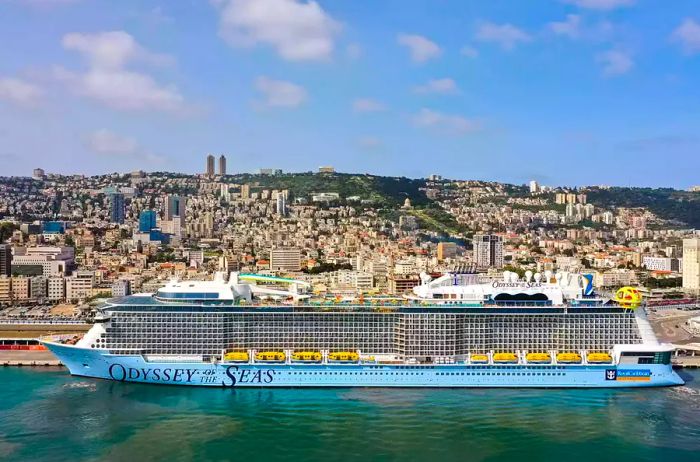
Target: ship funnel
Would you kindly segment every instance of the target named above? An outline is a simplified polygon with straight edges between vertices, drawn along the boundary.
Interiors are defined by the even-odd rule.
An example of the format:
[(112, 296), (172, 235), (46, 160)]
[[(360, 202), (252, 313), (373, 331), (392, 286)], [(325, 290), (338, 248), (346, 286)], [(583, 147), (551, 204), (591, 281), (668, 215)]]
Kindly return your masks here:
[(534, 279), (536, 283), (540, 283), (542, 279), (542, 274), (538, 272), (534, 274)]
[(420, 274), (420, 278), (423, 285), (425, 285), (431, 282), (432, 278), (430, 275), (425, 272), (421, 272)]
[(546, 270), (544, 274), (544, 278), (545, 282), (550, 282), (552, 278), (553, 272), (549, 270)]
[(531, 282), (533, 274), (532, 271), (529, 270), (525, 272), (525, 279), (527, 283)]

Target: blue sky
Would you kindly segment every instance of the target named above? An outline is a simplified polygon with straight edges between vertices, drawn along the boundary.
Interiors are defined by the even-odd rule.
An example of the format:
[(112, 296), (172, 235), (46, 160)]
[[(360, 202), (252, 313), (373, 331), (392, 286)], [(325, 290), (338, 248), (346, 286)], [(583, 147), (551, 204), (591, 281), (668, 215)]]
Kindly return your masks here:
[(206, 153), (226, 153), (230, 172), (252, 172), (264, 166), (302, 172), (330, 164), (340, 171), (421, 177), (435, 172), (450, 178), (495, 180), (522, 183), (535, 179), (550, 185), (611, 184), (686, 187), (700, 183), (700, 4), (693, 0), (493, 0), (489, 1), (449, 0), (226, 0), (200, 1), (0, 0), (0, 175), (29, 175), (35, 166), (51, 172), (93, 174), (140, 169), (201, 173)]

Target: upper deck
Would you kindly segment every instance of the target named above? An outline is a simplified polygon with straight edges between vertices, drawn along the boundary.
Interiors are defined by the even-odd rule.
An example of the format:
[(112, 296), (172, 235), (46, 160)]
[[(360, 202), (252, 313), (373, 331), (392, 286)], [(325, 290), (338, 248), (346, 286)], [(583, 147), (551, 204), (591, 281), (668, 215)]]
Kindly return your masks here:
[(305, 301), (287, 304), (270, 302), (244, 303), (228, 300), (165, 301), (153, 295), (141, 294), (110, 299), (99, 309), (106, 312), (114, 311), (129, 312), (198, 312), (227, 313), (252, 313), (275, 312), (279, 313), (310, 312), (405, 313), (454, 313), (477, 314), (550, 314), (579, 313), (622, 313), (628, 311), (614, 303), (585, 305), (579, 304), (554, 305), (544, 302), (529, 302), (486, 304), (465, 303), (443, 304), (396, 299), (384, 301), (350, 302)]

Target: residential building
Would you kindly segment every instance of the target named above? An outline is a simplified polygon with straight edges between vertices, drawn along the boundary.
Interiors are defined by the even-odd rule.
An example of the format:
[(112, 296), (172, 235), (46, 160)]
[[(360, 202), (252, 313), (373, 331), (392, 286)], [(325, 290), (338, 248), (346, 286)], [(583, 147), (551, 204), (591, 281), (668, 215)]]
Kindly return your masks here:
[(226, 175), (226, 167), (227, 161), (225, 156), (221, 155), (219, 158), (219, 175), (223, 176)]
[(12, 278), (8, 276), (4, 275), (0, 275), (0, 303), (6, 303), (12, 301)]
[(176, 195), (168, 195), (165, 199), (165, 207), (164, 214), (165, 220), (171, 221), (176, 216), (180, 216), (184, 217), (186, 208), (186, 200)]
[(447, 259), (451, 259), (457, 257), (457, 244), (453, 242), (440, 242), (437, 246), (437, 257), (438, 261), (443, 261)]
[(47, 285), (47, 298), (52, 301), (63, 301), (66, 297), (66, 289), (65, 278), (62, 276), (54, 276), (48, 278)]
[(215, 158), (213, 155), (209, 154), (207, 157), (206, 162), (206, 175), (212, 178), (215, 174)]
[(242, 185), (241, 186), (241, 190), (240, 194), (241, 198), (245, 200), (250, 199), (250, 185), (248, 184), (244, 184)]
[(696, 293), (700, 292), (700, 238), (683, 239), (683, 289), (692, 292)]
[(111, 287), (113, 297), (123, 297), (131, 294), (131, 281), (124, 279), (119, 279), (121, 280), (114, 281)]
[(680, 267), (680, 260), (676, 258), (646, 256), (645, 256), (644, 256), (642, 260), (642, 266), (651, 271), (658, 271), (679, 272), (681, 268)]
[(11, 285), (12, 297), (13, 301), (18, 302), (24, 302), (29, 300), (30, 294), (30, 279), (24, 276), (13, 276), (11, 279)]
[(36, 180), (42, 180), (44, 179), (46, 175), (44, 170), (40, 168), (35, 168), (34, 170), (33, 168), (32, 178)]
[(125, 220), (125, 211), (124, 194), (117, 192), (109, 194), (109, 214), (110, 222), (118, 224), (123, 224)]
[(0, 244), (0, 275), (10, 276), (12, 273), (12, 258), (13, 260), (12, 251), (12, 246), (8, 244)]
[(477, 267), (482, 268), (494, 267), (498, 268), (502, 267), (504, 263), (503, 252), (503, 238), (497, 235), (475, 234), (473, 238), (473, 260)]
[(391, 275), (388, 280), (388, 289), (390, 294), (395, 295), (399, 295), (409, 291), (421, 283), (420, 278), (416, 275), (407, 276)]
[(30, 298), (33, 300), (44, 300), (47, 296), (47, 285), (48, 279), (44, 276), (35, 276), (30, 278)]
[(66, 299), (72, 301), (83, 300), (92, 296), (94, 283), (95, 280), (93, 271), (80, 271), (74, 275), (65, 279), (66, 285)]

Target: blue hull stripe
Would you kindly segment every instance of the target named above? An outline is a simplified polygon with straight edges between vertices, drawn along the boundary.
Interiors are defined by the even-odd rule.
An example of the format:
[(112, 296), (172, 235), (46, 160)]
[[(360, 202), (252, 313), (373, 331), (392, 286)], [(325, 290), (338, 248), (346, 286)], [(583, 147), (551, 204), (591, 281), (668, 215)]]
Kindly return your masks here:
[(107, 354), (98, 350), (46, 343), (49, 348), (74, 375), (122, 381), (174, 385), (232, 387), (492, 387), (526, 388), (530, 387), (549, 388), (652, 387), (683, 385), (683, 381), (669, 365), (654, 364), (617, 366), (613, 365), (529, 365), (525, 366), (515, 365), (483, 366), (458, 364), (450, 365), (315, 364), (252, 364), (177, 362), (147, 362), (140, 356), (120, 356)]

